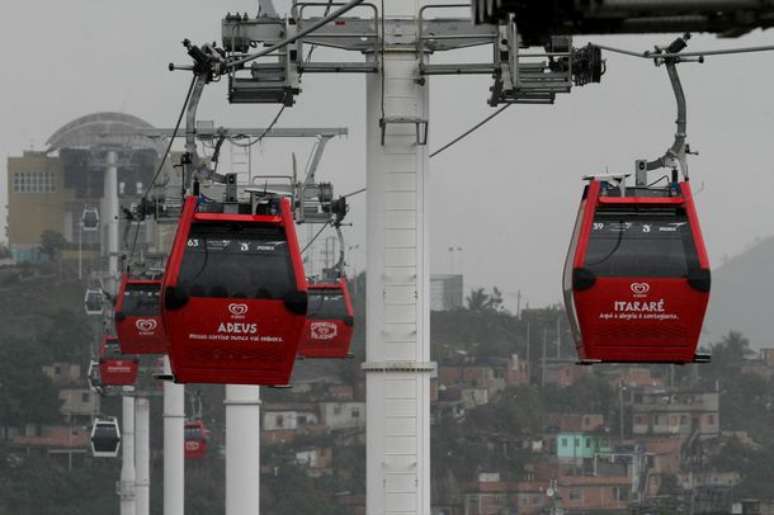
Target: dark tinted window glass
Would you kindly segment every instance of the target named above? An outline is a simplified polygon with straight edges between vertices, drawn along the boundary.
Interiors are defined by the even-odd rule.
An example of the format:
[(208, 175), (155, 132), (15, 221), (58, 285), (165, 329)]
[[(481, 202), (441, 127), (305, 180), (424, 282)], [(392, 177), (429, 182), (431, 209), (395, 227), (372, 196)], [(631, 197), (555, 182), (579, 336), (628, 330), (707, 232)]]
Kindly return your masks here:
[(93, 290), (89, 290), (86, 295), (85, 303), (88, 310), (93, 311), (98, 311), (102, 310), (102, 296), (100, 292)]
[(308, 300), (307, 317), (313, 319), (341, 319), (348, 315), (343, 294), (337, 290), (315, 290), (310, 288), (308, 292)]
[(115, 426), (107, 424), (98, 424), (95, 429), (93, 437), (94, 446), (99, 451), (111, 451), (115, 449), (115, 445), (119, 438)]
[(286, 237), (283, 229), (279, 227), (237, 223), (199, 223), (192, 226), (187, 243), (179, 278), (179, 286), (191, 296), (202, 297), (281, 299), (296, 288)]
[(105, 356), (114, 357), (120, 357), (121, 354), (119, 340), (117, 339), (108, 339), (105, 344)]
[(124, 294), (123, 303), (123, 311), (126, 315), (133, 316), (156, 316), (160, 314), (159, 300), (160, 286), (151, 284), (127, 284)]
[(616, 208), (600, 208), (595, 215), (584, 267), (601, 276), (685, 277), (689, 271), (698, 269), (698, 259), (689, 223), (683, 210), (665, 209), (643, 209), (635, 211)]
[(202, 431), (197, 427), (186, 427), (184, 431), (185, 435), (184, 438), (187, 440), (198, 440), (203, 439)]

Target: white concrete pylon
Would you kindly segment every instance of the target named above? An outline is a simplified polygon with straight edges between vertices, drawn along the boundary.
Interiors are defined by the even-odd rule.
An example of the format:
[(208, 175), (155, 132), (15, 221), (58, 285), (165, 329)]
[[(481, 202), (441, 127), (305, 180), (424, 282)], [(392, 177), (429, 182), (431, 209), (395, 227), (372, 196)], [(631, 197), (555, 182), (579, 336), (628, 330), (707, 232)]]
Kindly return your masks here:
[(135, 485), (136, 507), (136, 515), (149, 515), (150, 501), (150, 440), (149, 430), (150, 408), (148, 398), (137, 398), (135, 402), (135, 458), (136, 478)]
[[(184, 515), (184, 475), (185, 471), (184, 456), (184, 420), (185, 416), (184, 407), (184, 385), (165, 380), (164, 385), (163, 423), (164, 427), (164, 466), (163, 515)], [(171, 370), (168, 356), (164, 356), (164, 374), (171, 375)]]
[(226, 417), (226, 515), (258, 515), (260, 508), (260, 387), (245, 385), (226, 385), (225, 409)]
[[(387, 40), (380, 74), (369, 75), (367, 82), (367, 359), (363, 366), (367, 380), (367, 514), (372, 515), (428, 515), (430, 511), (430, 376), (433, 368), (430, 362), (429, 317), (429, 252), (427, 228), (427, 188), (429, 165), (427, 147), (418, 140), (418, 132), (422, 137), (428, 116), (428, 86), (416, 84), (417, 58), (413, 51), (391, 48)], [(384, 2), (387, 18), (415, 18), (424, 2), (419, 0), (397, 1)], [(419, 132), (415, 123), (379, 123), (383, 119), (415, 120), (420, 125)]]
[(122, 464), (119, 487), (120, 507), (120, 515), (136, 515), (135, 490), (136, 471), (135, 470), (135, 422), (134, 418), (135, 412), (135, 400), (133, 396), (127, 395), (122, 396)]

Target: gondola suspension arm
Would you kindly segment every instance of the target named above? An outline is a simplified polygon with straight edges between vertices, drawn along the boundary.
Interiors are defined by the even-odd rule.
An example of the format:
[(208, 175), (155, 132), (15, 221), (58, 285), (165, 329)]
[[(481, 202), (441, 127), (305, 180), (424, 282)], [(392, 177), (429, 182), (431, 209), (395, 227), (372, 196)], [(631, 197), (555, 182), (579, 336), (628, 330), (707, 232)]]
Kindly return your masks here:
[[(675, 97), (677, 109), (677, 117), (676, 122), (677, 128), (672, 145), (663, 156), (647, 162), (646, 169), (650, 171), (662, 168), (674, 168), (674, 160), (678, 163), (685, 180), (689, 178), (687, 159), (688, 148), (686, 143), (687, 133), (687, 106), (685, 94), (677, 70), (678, 58), (667, 58), (664, 62)], [(670, 45), (670, 49), (680, 43), (685, 48), (687, 36), (676, 40)]]
[(651, 171), (662, 168), (673, 168), (676, 160), (684, 177), (689, 179), (687, 156), (690, 152), (686, 142), (687, 134), (687, 107), (685, 94), (677, 70), (677, 64), (681, 62), (694, 62), (703, 63), (706, 56), (731, 55), (745, 53), (753, 53), (774, 51), (774, 45), (687, 52), (682, 52), (686, 47), (691, 34), (687, 34), (672, 42), (666, 49), (658, 48), (654, 51), (639, 52), (602, 45), (594, 45), (603, 50), (628, 56), (646, 59), (653, 59), (657, 66), (664, 64), (675, 96), (677, 107), (677, 129), (673, 143), (663, 156), (653, 160), (638, 162), (638, 166), (644, 166), (643, 172)]

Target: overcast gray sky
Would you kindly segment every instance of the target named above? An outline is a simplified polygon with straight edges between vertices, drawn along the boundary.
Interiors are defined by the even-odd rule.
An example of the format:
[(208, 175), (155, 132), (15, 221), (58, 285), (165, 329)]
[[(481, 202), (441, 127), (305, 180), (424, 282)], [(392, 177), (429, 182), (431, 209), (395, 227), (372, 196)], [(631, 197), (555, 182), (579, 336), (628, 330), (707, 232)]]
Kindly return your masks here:
[[(532, 306), (559, 301), (561, 269), (582, 185), (581, 174), (631, 170), (635, 158), (659, 156), (672, 140), (676, 110), (665, 72), (646, 61), (608, 54), (608, 71), (601, 85), (589, 85), (559, 99), (555, 106), (514, 106), (471, 137), (432, 160), (432, 272), (450, 271), (449, 245), (465, 249), (455, 254), (456, 270), (465, 273), (466, 287), (497, 285), (510, 294), (506, 300), (512, 307), (517, 289)], [(226, 11), (257, 11), (256, 0), (205, 1), (183, 0), (117, 2), (102, 0), (5, 0), (0, 25), (4, 50), (0, 102), (0, 145), (3, 205), (6, 197), (5, 159), (33, 146), (40, 149), (51, 132), (74, 118), (97, 111), (122, 111), (139, 116), (159, 127), (173, 125), (190, 76), (166, 71), (167, 62), (188, 62), (180, 43), (185, 36), (196, 42), (220, 40), (220, 20)], [(691, 159), (692, 179), (712, 264), (719, 265), (724, 256), (737, 254), (754, 240), (774, 233), (771, 129), (774, 124), (774, 53), (710, 58), (706, 64), (687, 64), (680, 67), (689, 102), (689, 140), (700, 155)], [(278, 126), (348, 126), (351, 136), (331, 143), (320, 168), (320, 177), (334, 181), (339, 194), (364, 186), (365, 81), (362, 76), (305, 76), (303, 93)], [(438, 147), (492, 111), (485, 103), (489, 79), (482, 76), (431, 79), (431, 150)], [(276, 106), (228, 106), (223, 83), (207, 89), (200, 111), (200, 119), (212, 119), (223, 126), (265, 126), (275, 114)], [(306, 156), (309, 142), (269, 142), (258, 152), (262, 172), (286, 172), (292, 150)], [(348, 243), (361, 246), (350, 258), (358, 270), (364, 268), (364, 196), (353, 200)], [(774, 30), (728, 41), (700, 35), (692, 40), (691, 49), (774, 44)], [(592, 38), (606, 44), (640, 50), (671, 40), (665, 36)], [(439, 60), (486, 59), (487, 49), (442, 56)], [(289, 2), (278, 1), (278, 10), (286, 13)]]

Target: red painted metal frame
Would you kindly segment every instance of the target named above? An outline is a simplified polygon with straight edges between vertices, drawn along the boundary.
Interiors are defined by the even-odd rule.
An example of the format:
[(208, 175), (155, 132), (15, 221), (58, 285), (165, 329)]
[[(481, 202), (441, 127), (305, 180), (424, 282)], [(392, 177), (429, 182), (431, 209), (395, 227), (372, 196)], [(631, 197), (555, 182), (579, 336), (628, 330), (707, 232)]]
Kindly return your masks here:
[(129, 354), (163, 354), (167, 352), (167, 344), (160, 312), (154, 316), (141, 316), (124, 313), (124, 297), (127, 286), (131, 284), (155, 286), (161, 290), (161, 280), (153, 280), (130, 278), (128, 274), (124, 274), (120, 283), (115, 310), (115, 325), (122, 353)]
[[(353, 325), (342, 319), (332, 319), (328, 320), (307, 318), (303, 336), (298, 353), (301, 358), (349, 358), (353, 331)], [(352, 318), (354, 314), (351, 298), (347, 282), (344, 278), (340, 278), (337, 282), (316, 283), (309, 286), (309, 290), (329, 290), (342, 292), (348, 317)]]
[[(306, 293), (307, 285), (289, 200), (280, 199), (280, 215), (261, 215), (197, 213), (197, 199), (189, 196), (185, 202), (162, 284), (161, 302), (162, 318), (167, 336), (169, 357), (174, 378), (177, 383), (196, 383), (285, 385), (289, 382), (305, 321), (305, 315), (290, 312), (281, 300), (190, 297), (182, 309), (167, 309), (165, 298), (169, 287), (176, 287), (192, 222), (230, 222), (257, 223), (282, 227), (285, 232), (297, 291)], [(218, 335), (221, 324), (230, 324), (253, 332), (246, 336)]]
[[(633, 277), (596, 277), (593, 286), (587, 289), (575, 290), (564, 298), (572, 303), (567, 307), (572, 326), (577, 324), (575, 333), (577, 350), (582, 361), (623, 362), (654, 362), (687, 363), (694, 361), (702, 324), (709, 298), (709, 292), (696, 289), (690, 285), (687, 278), (673, 277)], [(583, 268), (597, 206), (603, 205), (642, 206), (672, 205), (684, 207), (692, 234), (700, 268), (709, 271), (709, 262), (689, 184), (685, 182), (679, 183), (679, 197), (606, 197), (601, 195), (601, 183), (593, 179), (589, 184), (579, 213), (581, 226), (572, 260), (573, 269)], [(644, 308), (646, 312), (616, 313), (621, 301), (637, 309)]]
[(135, 357), (122, 357), (116, 348), (121, 345), (116, 338), (111, 336), (104, 336), (101, 342), (99, 362), (100, 380), (101, 385), (106, 386), (117, 386), (134, 385), (137, 379), (139, 364), (139, 360)]

